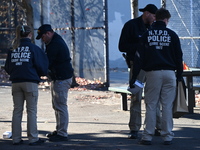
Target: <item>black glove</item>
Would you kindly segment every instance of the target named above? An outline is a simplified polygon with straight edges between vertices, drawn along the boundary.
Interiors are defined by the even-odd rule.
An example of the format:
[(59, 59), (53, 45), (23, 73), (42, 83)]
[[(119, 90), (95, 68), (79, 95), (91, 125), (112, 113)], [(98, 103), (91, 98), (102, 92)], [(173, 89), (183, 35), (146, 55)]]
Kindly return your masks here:
[(177, 82), (181, 81), (185, 81), (184, 80), (182, 76), (177, 76)]
[(137, 79), (130, 79), (129, 83), (129, 87), (132, 88), (136, 87), (134, 85), (134, 84), (136, 80)]

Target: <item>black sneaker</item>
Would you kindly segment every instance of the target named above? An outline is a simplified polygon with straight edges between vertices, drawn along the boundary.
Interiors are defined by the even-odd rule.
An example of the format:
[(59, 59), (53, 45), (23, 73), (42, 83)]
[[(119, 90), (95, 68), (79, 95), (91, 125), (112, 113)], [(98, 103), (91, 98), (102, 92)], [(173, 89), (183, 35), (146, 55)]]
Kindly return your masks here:
[(48, 137), (49, 137), (57, 135), (57, 131), (54, 131), (45, 135)]
[(151, 145), (151, 141), (143, 140), (142, 141), (141, 139), (140, 144), (145, 145)]
[(128, 136), (129, 139), (137, 139), (138, 137), (138, 131), (131, 131)]
[(21, 142), (13, 143), (13, 145), (19, 145), (23, 144), (23, 140), (19, 141)]
[(155, 136), (161, 136), (161, 132), (160, 134), (161, 130), (159, 129), (155, 129), (154, 137)]
[(30, 146), (34, 146), (43, 144), (45, 141), (41, 139), (38, 140), (38, 141), (31, 143), (29, 143)]
[(172, 143), (172, 141), (164, 141), (164, 143), (162, 144), (167, 145), (171, 145)]
[(49, 141), (55, 142), (64, 141), (68, 141), (68, 137), (60, 136), (62, 135), (57, 135), (49, 137)]

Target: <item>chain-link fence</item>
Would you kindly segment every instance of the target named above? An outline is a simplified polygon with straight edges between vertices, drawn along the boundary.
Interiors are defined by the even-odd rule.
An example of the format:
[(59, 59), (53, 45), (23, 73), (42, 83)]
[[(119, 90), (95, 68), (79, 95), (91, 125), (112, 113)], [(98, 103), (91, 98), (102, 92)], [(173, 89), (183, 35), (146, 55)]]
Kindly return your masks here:
[[(185, 1), (179, 0), (165, 0), (166, 10), (167, 8), (170, 12), (172, 17), (170, 19), (168, 26), (170, 28), (176, 32), (180, 38), (182, 50), (183, 50), (183, 59), (186, 64), (190, 67), (200, 67), (200, 50), (199, 52), (200, 46), (200, 22), (199, 13), (200, 1), (198, 0), (183, 0)], [(200, 82), (200, 78), (198, 77), (194, 77), (194, 82)]]
[[(107, 0), (49, 0), (39, 0), (35, 1), (30, 1), (33, 9), (33, 25), (35, 30), (34, 34), (37, 35), (37, 28), (41, 25), (46, 23), (51, 24), (53, 29), (59, 34), (61, 35), (66, 42), (71, 52), (72, 62), (75, 72), (76, 76), (88, 79), (95, 80), (97, 79), (102, 81), (107, 87), (109, 83), (108, 78), (108, 61), (107, 30)], [(14, 28), (19, 24), (26, 24), (26, 19), (25, 12), (30, 10), (26, 10), (19, 5), (15, 4), (12, 0), (5, 0), (0, 2), (0, 11), (2, 15), (0, 17), (0, 31), (1, 45), (0, 52), (3, 58), (5, 58), (6, 51), (10, 48), (11, 42), (15, 35), (15, 31)], [(40, 41), (35, 41), (37, 45), (44, 47)]]

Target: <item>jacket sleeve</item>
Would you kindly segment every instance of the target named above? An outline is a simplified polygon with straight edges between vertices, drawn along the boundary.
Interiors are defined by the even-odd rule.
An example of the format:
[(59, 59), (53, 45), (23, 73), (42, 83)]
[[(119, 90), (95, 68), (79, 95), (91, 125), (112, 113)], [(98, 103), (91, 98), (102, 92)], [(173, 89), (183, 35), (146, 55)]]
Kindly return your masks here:
[(58, 44), (59, 46), (59, 50), (62, 45), (58, 43), (54, 42), (49, 44), (52, 44), (48, 46), (47, 56), (49, 61), (49, 70), (53, 71), (52, 70), (54, 66), (56, 64), (54, 63), (58, 60), (56, 60), (57, 58), (58, 52), (57, 48), (58, 50)]
[(180, 42), (178, 35), (176, 35), (176, 39), (174, 43), (175, 45), (176, 60), (177, 72), (177, 79), (179, 80), (180, 79), (181, 80), (182, 79), (183, 67), (183, 58), (182, 60), (183, 55)]
[(7, 56), (4, 68), (6, 72), (10, 75), (11, 71), (10, 70), (10, 64), (11, 54), (11, 50), (9, 50), (7, 54)]
[(48, 66), (49, 64), (48, 59), (44, 51), (38, 47), (36, 47), (36, 50), (34, 52), (34, 65), (39, 76), (46, 76), (48, 73)]
[(143, 45), (142, 40), (139, 45), (139, 49), (141, 50), (137, 51), (136, 51), (134, 59), (133, 67), (132, 72), (132, 79), (135, 80), (136, 80), (137, 77), (141, 69), (142, 69), (144, 56), (144, 43)]
[(118, 46), (120, 52), (125, 52), (129, 54), (130, 55), (134, 55), (137, 48), (139, 42), (139, 38), (137, 34), (135, 30), (137, 30), (135, 26), (135, 24), (134, 24), (129, 21), (130, 22), (125, 23), (124, 27), (122, 29), (119, 41)]

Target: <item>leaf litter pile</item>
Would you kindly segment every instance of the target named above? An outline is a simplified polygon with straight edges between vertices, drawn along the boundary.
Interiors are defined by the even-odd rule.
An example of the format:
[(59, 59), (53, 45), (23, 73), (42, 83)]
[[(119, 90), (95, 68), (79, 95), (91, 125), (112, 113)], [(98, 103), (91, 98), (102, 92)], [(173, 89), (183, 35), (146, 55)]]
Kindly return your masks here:
[[(93, 80), (89, 80), (84, 78), (78, 77), (75, 78), (76, 85), (68, 91), (84, 91), (87, 93), (82, 93), (82, 92), (74, 97), (75, 98), (78, 100), (83, 101), (87, 100), (95, 101), (99, 101), (107, 99), (111, 99), (115, 97), (121, 96), (112, 92), (106, 91), (101, 91), (102, 88), (105, 88), (105, 86), (103, 82), (99, 79), (100, 80), (95, 79)], [(1, 85), (11, 85), (11, 83), (9, 80), (9, 76), (5, 71), (4, 69), (0, 69), (0, 81)], [(50, 82), (48, 82), (47, 77), (42, 77), (43, 82), (40, 82), (39, 87), (39, 89), (45, 90), (49, 90), (50, 88)], [(95, 93), (94, 94), (93, 90), (97, 90), (100, 92)]]
[[(78, 91), (93, 90), (97, 90), (102, 88), (106, 86), (104, 84), (100, 79), (98, 80), (99, 79), (89, 80), (84, 78), (78, 77), (75, 78), (75, 80), (76, 84), (77, 85), (72, 88), (69, 90)], [(0, 71), (0, 83), (6, 84), (4, 83), (10, 84), (11, 82), (9, 80), (9, 76), (5, 71), (5, 70), (1, 68)], [(42, 81), (39, 85), (39, 88), (45, 89), (46, 88), (48, 89), (50, 86), (50, 82), (47, 81), (47, 77), (42, 77), (43, 83)]]
[[(75, 80), (77, 84), (78, 85), (70, 89), (70, 91), (85, 91), (94, 90), (98, 90), (105, 87), (104, 83), (100, 80), (95, 79), (93, 80), (88, 80), (84, 78), (76, 77)], [(95, 100), (100, 99), (107, 99), (112, 97), (112, 93), (110, 96), (109, 94), (105, 95), (95, 95), (88, 94), (90, 95), (85, 95), (79, 96), (79, 99), (91, 99)], [(5, 71), (4, 69), (0, 68), (0, 81), (1, 85), (6, 85), (6, 84), (10, 85), (12, 83), (9, 80), (9, 76)], [(42, 89), (49, 89), (50, 85), (50, 82), (45, 81), (48, 78), (44, 77), (43, 78), (44, 82), (42, 82), (39, 84), (39, 88)], [(200, 94), (199, 92), (195, 94), (195, 101), (197, 105), (200, 105)]]
[[(71, 85), (70, 91), (80, 91), (95, 90), (100, 90), (105, 87), (103, 82), (102, 82), (99, 80), (89, 80), (84, 78), (76, 77), (75, 80), (74, 84), (73, 82), (72, 85), (76, 85), (72, 87)], [(45, 88), (43, 89), (47, 88), (47, 90), (50, 86), (50, 82), (44, 80), (46, 80), (46, 77), (42, 77), (42, 79), (45, 81), (40, 83), (40, 88)]]

